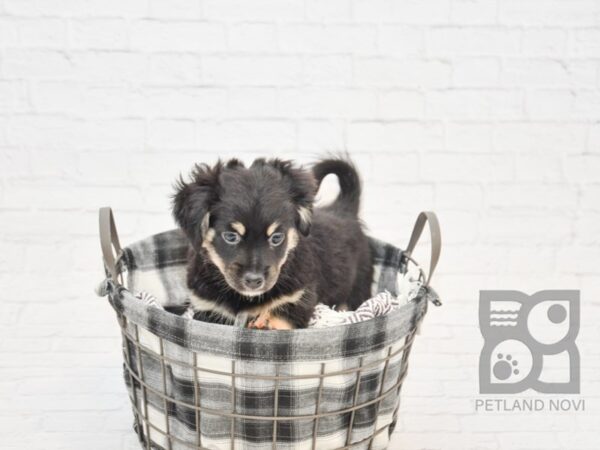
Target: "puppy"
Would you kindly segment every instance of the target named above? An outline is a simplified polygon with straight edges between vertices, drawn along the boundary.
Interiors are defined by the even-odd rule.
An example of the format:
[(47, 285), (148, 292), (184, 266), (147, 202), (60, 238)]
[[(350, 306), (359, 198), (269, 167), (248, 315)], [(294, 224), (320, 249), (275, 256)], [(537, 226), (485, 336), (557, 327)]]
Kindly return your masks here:
[[(361, 187), (358, 175), (352, 163), (339, 159), (322, 160), (308, 172), (289, 161), (257, 159), (247, 168), (239, 161), (234, 159), (225, 163), (219, 162), (213, 167), (204, 164), (195, 166), (189, 181), (179, 180), (173, 202), (173, 214), (177, 223), (189, 238), (190, 246), (187, 282), (193, 294), (191, 302), (196, 318), (224, 323), (233, 323), (238, 315), (245, 314), (250, 318), (249, 326), (255, 328), (290, 329), (306, 327), (317, 302), (346, 309), (354, 309), (369, 297), (372, 274), (370, 246), (357, 217)], [(322, 179), (331, 172), (338, 177), (341, 193), (331, 205), (313, 210), (314, 197)]]

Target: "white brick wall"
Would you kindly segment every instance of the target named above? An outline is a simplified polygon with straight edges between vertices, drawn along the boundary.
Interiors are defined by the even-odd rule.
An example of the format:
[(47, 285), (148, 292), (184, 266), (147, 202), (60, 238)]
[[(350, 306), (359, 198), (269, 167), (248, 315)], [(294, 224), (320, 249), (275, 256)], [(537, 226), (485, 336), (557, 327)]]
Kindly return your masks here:
[[(364, 219), (374, 234), (404, 246), (416, 214), (425, 208), (438, 211), (446, 241), (435, 285), (445, 300), (445, 307), (431, 310), (415, 348), (403, 398), (401, 418), (392, 449), (598, 448), (600, 415), (600, 301), (600, 71), (600, 3), (596, 0), (182, 0), (0, 0), (0, 365), (0, 446), (4, 449), (137, 449), (121, 375), (117, 326), (108, 304), (92, 293), (102, 274), (97, 236), (97, 207), (108, 204), (114, 206), (123, 243), (172, 227), (168, 197), (174, 177), (195, 162), (238, 156), (248, 161), (259, 155), (274, 155), (308, 161), (327, 151), (348, 150), (365, 175)], [(586, 413), (475, 414), (478, 354), (482, 341), (476, 325), (479, 288), (519, 289), (528, 292), (549, 288), (582, 289), (582, 327), (579, 340), (582, 364), (582, 396), (587, 402)], [(417, 256), (426, 260), (426, 247)]]

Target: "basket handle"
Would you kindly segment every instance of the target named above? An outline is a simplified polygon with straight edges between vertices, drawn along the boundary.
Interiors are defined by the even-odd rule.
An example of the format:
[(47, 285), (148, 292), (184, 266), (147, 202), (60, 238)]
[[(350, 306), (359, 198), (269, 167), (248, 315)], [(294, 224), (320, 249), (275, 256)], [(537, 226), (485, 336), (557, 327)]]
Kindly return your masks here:
[(410, 239), (409, 243), (406, 250), (406, 254), (410, 257), (423, 231), (425, 224), (429, 221), (429, 228), (431, 236), (431, 254), (429, 271), (425, 283), (426, 287), (430, 282), (440, 257), (441, 249), (441, 232), (438, 220), (436, 214), (430, 211), (425, 211), (420, 213), (416, 220)]
[(99, 225), (100, 241), (104, 265), (110, 274), (112, 279), (116, 283), (118, 283), (118, 274), (116, 266), (116, 259), (112, 249), (116, 252), (117, 258), (121, 255), (122, 249), (120, 244), (112, 210), (110, 207), (103, 207), (99, 209)]

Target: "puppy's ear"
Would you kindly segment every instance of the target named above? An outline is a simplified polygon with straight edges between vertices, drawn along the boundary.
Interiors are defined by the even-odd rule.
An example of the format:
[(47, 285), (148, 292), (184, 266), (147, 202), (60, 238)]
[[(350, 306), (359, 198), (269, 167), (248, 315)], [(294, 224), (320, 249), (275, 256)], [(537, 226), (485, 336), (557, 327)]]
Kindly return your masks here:
[(306, 170), (299, 167), (295, 167), (290, 161), (284, 161), (275, 159), (268, 162), (280, 171), (284, 179), (288, 181), (288, 187), (292, 201), (296, 208), (296, 225), (299, 231), (305, 236), (309, 235), (312, 221), (312, 213), (314, 200), (317, 190), (317, 184), (312, 172)]
[(312, 223), (312, 205), (308, 206), (302, 206), (298, 207), (297, 212), (298, 215), (296, 224), (298, 229), (304, 236), (308, 236), (310, 234), (310, 230)]
[(186, 234), (192, 245), (198, 251), (205, 237), (210, 225), (210, 209), (217, 199), (217, 191), (219, 175), (222, 168), (222, 163), (218, 162), (213, 168), (205, 164), (200, 165), (196, 164), (190, 176), (190, 181), (186, 182), (180, 177), (175, 187), (175, 193), (173, 197), (173, 215), (176, 222)]
[(293, 169), (289, 175), (292, 180), (291, 189), (293, 202), (295, 203), (297, 211), (297, 229), (305, 236), (309, 235), (312, 222), (313, 204), (317, 189), (316, 181), (310, 172), (300, 169)]

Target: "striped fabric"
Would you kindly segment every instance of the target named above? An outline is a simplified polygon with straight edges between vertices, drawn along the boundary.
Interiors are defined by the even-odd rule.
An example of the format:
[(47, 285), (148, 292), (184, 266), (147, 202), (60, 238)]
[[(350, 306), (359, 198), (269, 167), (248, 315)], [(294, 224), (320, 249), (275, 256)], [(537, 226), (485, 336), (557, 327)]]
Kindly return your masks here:
[[(175, 230), (156, 235), (125, 248), (119, 266), (126, 275), (128, 289), (106, 279), (100, 293), (109, 296), (122, 328), (125, 378), (134, 412), (134, 426), (143, 448), (162, 449), (377, 449), (386, 448), (396, 420), (401, 383), (406, 374), (408, 353), (418, 324), (426, 312), (428, 300), (434, 293), (423, 287), (416, 299), (383, 316), (362, 322), (325, 328), (284, 331), (255, 330), (191, 320), (161, 309), (147, 306), (131, 293), (144, 290), (155, 296), (162, 306), (175, 309), (185, 303), (188, 293), (185, 278), (187, 243), (183, 235)], [(406, 271), (406, 261), (401, 250), (374, 239), (371, 242), (375, 272), (372, 294), (387, 290), (395, 296), (397, 274)]]

